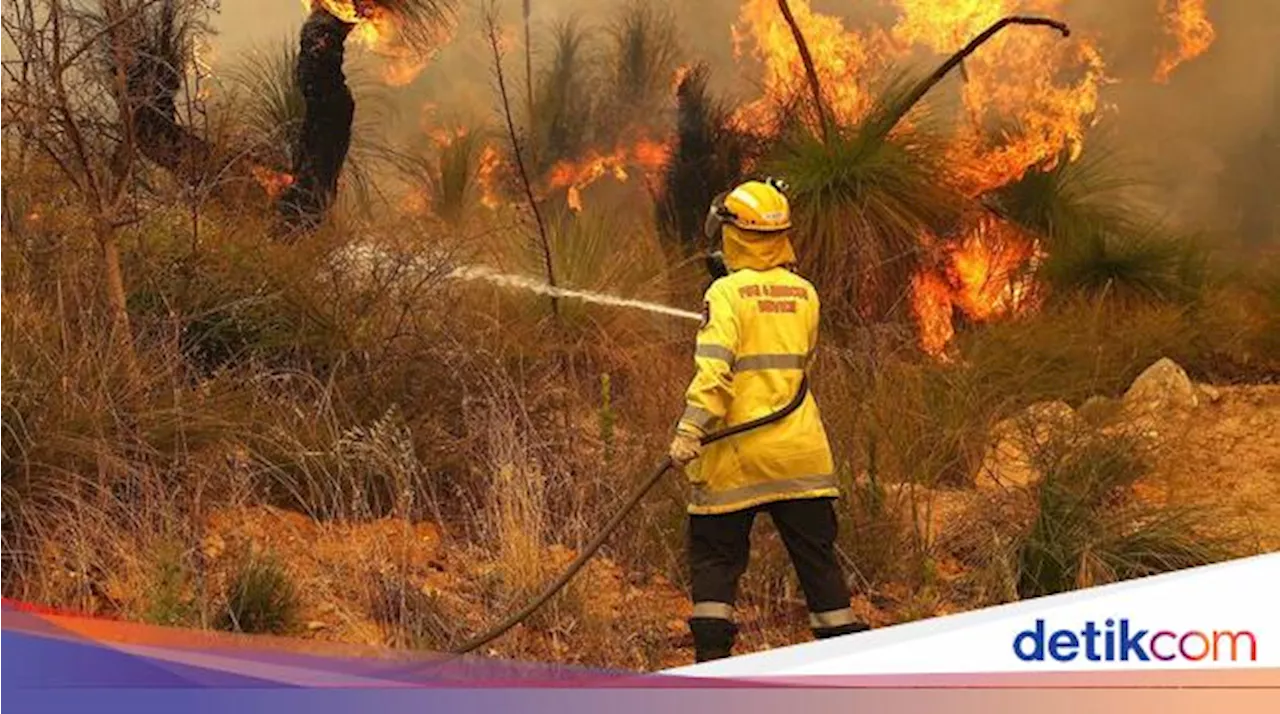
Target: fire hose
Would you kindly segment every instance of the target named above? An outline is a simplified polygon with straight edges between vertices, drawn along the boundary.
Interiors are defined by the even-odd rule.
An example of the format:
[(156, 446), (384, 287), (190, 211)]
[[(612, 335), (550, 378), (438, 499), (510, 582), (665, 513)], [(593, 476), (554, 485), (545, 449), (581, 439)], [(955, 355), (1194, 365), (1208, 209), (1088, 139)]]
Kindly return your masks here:
[[(664, 458), (654, 472), (633, 491), (591, 542), (585, 546), (577, 557), (556, 580), (547, 585), (540, 593), (521, 609), (477, 636), (452, 649), (453, 654), (463, 654), (471, 652), (495, 640), (524, 620), (558, 593), (586, 564), (596, 553), (610, 536), (673, 465), (669, 456)], [(802, 405), (808, 393), (808, 376), (804, 375), (792, 400), (776, 412), (703, 436), (700, 443), (704, 446), (777, 422), (791, 414)]]

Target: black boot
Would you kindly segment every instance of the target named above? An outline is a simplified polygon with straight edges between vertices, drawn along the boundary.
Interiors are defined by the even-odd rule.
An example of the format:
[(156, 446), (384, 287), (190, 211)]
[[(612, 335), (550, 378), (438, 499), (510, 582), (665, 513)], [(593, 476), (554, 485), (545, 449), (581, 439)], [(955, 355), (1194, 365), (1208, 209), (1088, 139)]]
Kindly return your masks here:
[(738, 629), (736, 625), (728, 620), (716, 618), (691, 618), (688, 622), (694, 641), (696, 662), (703, 662), (730, 657)]
[(821, 640), (844, 635), (853, 634), (870, 630), (871, 628), (866, 624), (858, 622), (850, 623), (849, 624), (825, 628), (813, 628), (812, 631), (815, 639)]

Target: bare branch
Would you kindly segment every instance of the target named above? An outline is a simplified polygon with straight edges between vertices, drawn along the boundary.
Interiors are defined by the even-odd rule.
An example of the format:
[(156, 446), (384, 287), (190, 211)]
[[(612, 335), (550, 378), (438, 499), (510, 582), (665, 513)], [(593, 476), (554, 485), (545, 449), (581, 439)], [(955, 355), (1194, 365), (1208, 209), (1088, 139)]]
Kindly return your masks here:
[[(525, 166), (522, 149), (512, 114), (503, 69), (503, 56), (496, 9), (491, 3), (486, 10), (485, 19), (486, 35), (491, 48), (494, 66), (502, 107), (515, 162), (527, 200), (536, 222), (548, 285), (552, 287), (557, 287), (550, 243), (541, 213)], [(559, 307), (558, 298), (550, 296), (553, 314), (559, 317)]]

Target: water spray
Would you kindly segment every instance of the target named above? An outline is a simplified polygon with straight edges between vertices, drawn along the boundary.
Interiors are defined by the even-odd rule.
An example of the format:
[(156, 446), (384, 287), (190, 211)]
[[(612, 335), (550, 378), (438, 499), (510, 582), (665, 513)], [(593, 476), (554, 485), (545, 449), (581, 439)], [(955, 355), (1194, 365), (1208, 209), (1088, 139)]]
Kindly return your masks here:
[(580, 290), (552, 286), (540, 280), (522, 275), (501, 273), (487, 266), (460, 266), (448, 273), (449, 278), (463, 280), (481, 280), (500, 286), (524, 290), (551, 297), (575, 299), (595, 304), (634, 309), (695, 321), (701, 321), (701, 314), (657, 303), (627, 298), (592, 291)]

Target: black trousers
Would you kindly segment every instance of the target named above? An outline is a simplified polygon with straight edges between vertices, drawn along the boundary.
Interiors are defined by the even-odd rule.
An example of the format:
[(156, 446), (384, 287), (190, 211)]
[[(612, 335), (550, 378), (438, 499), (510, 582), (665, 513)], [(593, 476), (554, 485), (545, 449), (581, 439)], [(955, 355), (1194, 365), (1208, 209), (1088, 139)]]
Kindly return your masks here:
[(779, 501), (732, 513), (717, 515), (691, 515), (689, 521), (689, 552), (695, 617), (698, 603), (717, 603), (732, 606), (736, 599), (739, 580), (748, 565), (750, 553), (750, 533), (757, 513), (767, 511), (781, 536), (797, 574), (811, 613), (826, 613), (850, 608), (850, 593), (835, 554), (837, 521), (832, 498)]

